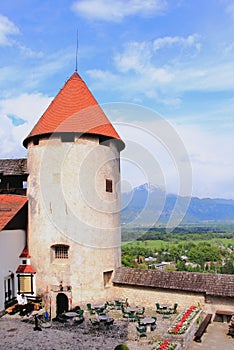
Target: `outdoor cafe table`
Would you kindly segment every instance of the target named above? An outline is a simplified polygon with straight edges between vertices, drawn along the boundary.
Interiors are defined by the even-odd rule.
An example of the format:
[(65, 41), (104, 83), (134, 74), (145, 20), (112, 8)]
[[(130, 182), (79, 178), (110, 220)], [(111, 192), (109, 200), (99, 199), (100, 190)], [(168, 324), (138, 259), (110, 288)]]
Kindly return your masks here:
[(78, 313), (74, 312), (67, 312), (66, 311), (65, 316), (69, 318), (78, 317), (79, 316)]
[(100, 309), (104, 307), (104, 304), (96, 304), (92, 306), (94, 309)]
[(151, 332), (151, 325), (155, 323), (155, 319), (151, 317), (147, 317), (143, 319), (142, 318), (141, 323), (145, 325), (146, 327), (147, 332)]
[(65, 315), (69, 320), (69, 321), (72, 325), (73, 321), (73, 318), (78, 317), (79, 317), (78, 313), (74, 312), (66, 312)]
[(107, 321), (109, 317), (105, 315), (99, 315), (99, 317), (98, 317), (100, 321)]
[(162, 309), (166, 309), (170, 307), (170, 304), (160, 304), (160, 308)]

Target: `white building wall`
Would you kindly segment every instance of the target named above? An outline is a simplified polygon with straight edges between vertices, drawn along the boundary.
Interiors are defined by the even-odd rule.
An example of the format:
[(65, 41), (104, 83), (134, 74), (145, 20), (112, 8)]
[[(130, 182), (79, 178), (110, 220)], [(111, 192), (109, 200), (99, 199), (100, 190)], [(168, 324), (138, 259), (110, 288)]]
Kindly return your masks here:
[(25, 246), (26, 234), (25, 230), (4, 230), (0, 232), (0, 312), (4, 310), (5, 293), (4, 288), (4, 279), (10, 275), (12, 271), (15, 277), (14, 280), (15, 289), (14, 292), (14, 296), (16, 296), (17, 290), (17, 280), (15, 272), (19, 265), (19, 256), (24, 248)]
[[(62, 280), (64, 286), (72, 286), (72, 297), (74, 303), (105, 298), (106, 292), (103, 276), (105, 272), (115, 270), (121, 263), (120, 199), (120, 187), (119, 152), (114, 141), (109, 141), (109, 146), (100, 145), (98, 136), (85, 135), (75, 138), (75, 142), (61, 142), (60, 138), (56, 135), (49, 139), (41, 139), (38, 145), (28, 144), (28, 167), (29, 173), (28, 184), (29, 218), (29, 248), (31, 256), (31, 263), (37, 273), (37, 292), (42, 294), (46, 287), (57, 286)], [(55, 244), (69, 244), (69, 259), (53, 259), (53, 253), (50, 247)], [(113, 186), (113, 193), (106, 192), (106, 179), (112, 180)]]

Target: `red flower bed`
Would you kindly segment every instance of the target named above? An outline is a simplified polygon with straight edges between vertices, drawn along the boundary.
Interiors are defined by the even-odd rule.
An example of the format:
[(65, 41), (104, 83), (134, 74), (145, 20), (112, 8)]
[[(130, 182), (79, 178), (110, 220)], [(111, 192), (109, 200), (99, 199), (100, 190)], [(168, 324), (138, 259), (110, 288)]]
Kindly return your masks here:
[(168, 331), (169, 333), (178, 334), (184, 333), (184, 332), (188, 327), (189, 323), (199, 310), (200, 309), (195, 306), (191, 306), (186, 310), (185, 311), (183, 314), (179, 315), (179, 319), (175, 325), (171, 327)]
[(173, 343), (169, 341), (166, 340), (164, 341), (159, 342), (157, 346), (153, 349), (156, 350), (172, 350), (176, 349), (177, 344), (175, 343)]

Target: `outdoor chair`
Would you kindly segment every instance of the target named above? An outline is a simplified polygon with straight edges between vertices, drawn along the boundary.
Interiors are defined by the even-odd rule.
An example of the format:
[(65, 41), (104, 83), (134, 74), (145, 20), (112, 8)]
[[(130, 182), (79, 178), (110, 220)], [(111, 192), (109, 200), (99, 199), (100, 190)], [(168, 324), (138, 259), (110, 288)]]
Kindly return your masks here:
[(171, 312), (168, 310), (164, 310), (160, 313), (163, 315), (171, 315)]
[(139, 327), (144, 326), (146, 326), (142, 323), (141, 319), (136, 316), (135, 318), (137, 322)]
[(112, 327), (114, 322), (114, 318), (109, 318), (105, 321), (104, 325), (108, 328), (111, 328)]
[(74, 319), (74, 323), (75, 325), (79, 325), (83, 323), (84, 321), (84, 317), (83, 316), (81, 317), (77, 317)]
[(162, 309), (160, 308), (160, 304), (158, 303), (154, 304), (156, 305), (156, 312), (158, 313), (162, 313)]
[(172, 313), (176, 313), (177, 311), (178, 304), (176, 303), (175, 303), (173, 308), (169, 308), (169, 311)]
[(125, 301), (122, 302), (122, 304), (123, 306), (128, 307), (129, 306), (128, 299), (126, 296)]
[(79, 317), (82, 317), (84, 313), (84, 310), (80, 309), (75, 312), (77, 313)]
[(99, 315), (105, 315), (106, 313), (106, 311), (104, 307), (102, 308), (96, 309), (96, 313)]
[(81, 310), (80, 306), (76, 306), (71, 309), (68, 311), (79, 313), (80, 309)]
[(133, 322), (137, 321), (136, 320), (134, 312), (129, 312), (128, 315), (128, 320)]
[(98, 328), (100, 325), (100, 321), (97, 319), (90, 319), (92, 318), (89, 319), (92, 326), (96, 328)]
[(91, 303), (88, 303), (87, 305), (87, 309), (90, 313), (91, 314), (95, 314), (95, 309), (92, 308)]
[(122, 312), (122, 316), (125, 318), (128, 318), (129, 317), (129, 313), (126, 311), (125, 310), (123, 306), (121, 308)]
[(113, 309), (115, 306), (114, 302), (110, 301), (107, 301), (106, 304), (109, 309)]
[(150, 326), (151, 331), (154, 331), (157, 327), (156, 323), (157, 319), (157, 317), (153, 316), (150, 317), (153, 319), (154, 319), (154, 321)]
[(137, 325), (136, 327), (138, 336), (141, 337), (145, 336), (145, 337), (147, 336), (146, 331), (147, 333), (147, 329), (146, 326), (141, 326)]
[(145, 308), (144, 306), (141, 311), (137, 311), (136, 313), (136, 317), (143, 318), (144, 318)]
[(124, 305), (123, 304), (121, 301), (117, 301), (116, 299), (115, 304), (116, 309), (122, 309), (120, 308)]

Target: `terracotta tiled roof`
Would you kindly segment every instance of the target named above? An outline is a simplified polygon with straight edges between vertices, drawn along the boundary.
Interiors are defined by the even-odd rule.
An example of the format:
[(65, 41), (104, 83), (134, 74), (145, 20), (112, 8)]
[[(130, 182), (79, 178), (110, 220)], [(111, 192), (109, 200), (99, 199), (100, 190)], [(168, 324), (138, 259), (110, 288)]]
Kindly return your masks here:
[(23, 158), (21, 159), (0, 159), (0, 174), (1, 172), (4, 176), (9, 175), (22, 175), (27, 174), (27, 159)]
[(36, 272), (31, 265), (19, 265), (17, 269), (16, 273), (36, 273)]
[(0, 195), (0, 231), (2, 231), (5, 227), (13, 218), (18, 212), (27, 202), (27, 198), (23, 196), (11, 195)]
[(113, 281), (114, 284), (124, 285), (165, 289), (186, 291), (203, 293), (207, 295), (229, 297), (234, 297), (234, 275), (216, 274), (195, 273), (191, 272), (169, 271), (152, 270), (132, 268), (118, 268), (116, 271)]
[(25, 247), (21, 253), (19, 257), (22, 258), (30, 258), (31, 257), (29, 253), (28, 248), (26, 245)]
[(75, 72), (68, 80), (49, 106), (32, 130), (23, 143), (26, 148), (30, 138), (47, 134), (51, 134), (57, 132), (67, 132), (88, 133), (101, 135), (116, 139), (121, 142), (121, 148), (123, 148), (124, 144), (108, 119), (85, 83), (77, 73)]

